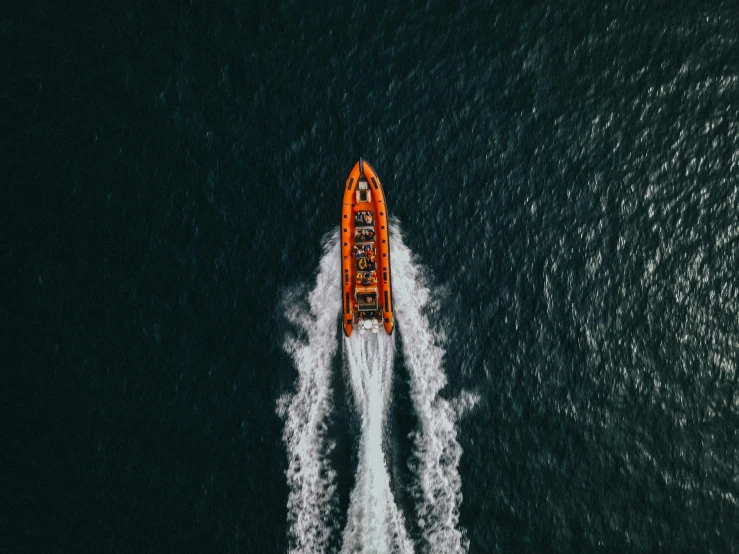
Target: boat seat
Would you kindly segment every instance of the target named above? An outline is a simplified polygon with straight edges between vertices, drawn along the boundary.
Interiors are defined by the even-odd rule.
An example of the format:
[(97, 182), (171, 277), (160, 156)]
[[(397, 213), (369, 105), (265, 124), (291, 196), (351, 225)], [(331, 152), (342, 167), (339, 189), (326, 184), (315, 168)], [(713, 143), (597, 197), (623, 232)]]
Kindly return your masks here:
[(355, 227), (358, 228), (374, 228), (374, 215), (372, 211), (368, 210), (363, 210), (355, 212)]
[(367, 229), (357, 229), (355, 233), (355, 243), (371, 243), (375, 241), (375, 236), (374, 229), (369, 228)]
[(355, 296), (356, 301), (359, 311), (376, 311), (378, 308), (378, 297), (376, 288), (362, 289), (358, 287)]

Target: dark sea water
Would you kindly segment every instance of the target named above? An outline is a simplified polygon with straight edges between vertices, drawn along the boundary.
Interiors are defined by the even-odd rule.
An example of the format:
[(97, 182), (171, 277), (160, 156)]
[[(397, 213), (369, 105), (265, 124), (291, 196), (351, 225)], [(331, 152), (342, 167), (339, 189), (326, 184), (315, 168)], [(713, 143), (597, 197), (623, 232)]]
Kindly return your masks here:
[[(503, 2), (379, 4), (204, 2), (183, 3), (20, 3), (0, 16), (0, 247), (3, 417), (1, 534), (7, 552), (289, 552), (294, 543), (288, 528), (288, 459), (277, 399), (295, 389), (297, 369), (283, 346), (291, 328), (283, 305), (291, 292), (314, 289), (324, 236), (338, 226), (342, 188), (351, 166), (363, 155), (381, 176), (388, 204), (432, 292), (426, 313), (445, 350), (446, 400), (476, 394), (479, 402), (457, 421), (462, 499), (458, 526), (473, 552), (739, 553), (739, 91), (739, 10), (734, 2), (523, 3)], [(402, 363), (397, 361), (393, 487), (417, 553), (434, 551), (403, 482), (414, 483), (412, 447), (404, 436), (418, 425)], [(328, 552), (338, 552), (356, 462), (356, 424), (334, 417), (339, 507)], [(398, 345), (412, 336), (398, 318)]]

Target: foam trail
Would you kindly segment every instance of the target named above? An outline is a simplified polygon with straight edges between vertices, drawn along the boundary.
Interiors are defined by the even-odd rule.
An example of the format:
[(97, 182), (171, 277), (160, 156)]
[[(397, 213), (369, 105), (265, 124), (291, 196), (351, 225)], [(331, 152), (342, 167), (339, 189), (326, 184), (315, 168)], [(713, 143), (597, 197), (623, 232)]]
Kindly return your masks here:
[(458, 468), (462, 450), (457, 440), (456, 419), (458, 410), (438, 394), (447, 382), (443, 369), (443, 334), (434, 333), (424, 312), (430, 301), (430, 292), (424, 282), (420, 268), (414, 264), (410, 250), (404, 245), (397, 222), (390, 225), (391, 239), (392, 286), (394, 302), (394, 313), (402, 335), (403, 355), (409, 373), (411, 396), (420, 427), (414, 435), (414, 465), (418, 480), (415, 495), (416, 508), (424, 544), (420, 551), (432, 554), (449, 554), (466, 553), (469, 542), (458, 528), (459, 508), (462, 499), (460, 478)]
[[(328, 550), (337, 531), (338, 503), (336, 476), (328, 458), (334, 445), (327, 435), (327, 424), (332, 409), (331, 366), (338, 349), (338, 321), (341, 310), (339, 233), (337, 229), (326, 240), (315, 287), (309, 294), (309, 309), (299, 288), (289, 291), (284, 300), (285, 317), (299, 330), (298, 336), (289, 337), (283, 345), (298, 370), (297, 392), (279, 398), (278, 411), (285, 419), (284, 439), (288, 455), (288, 520), (291, 554), (319, 554)], [(430, 302), (430, 293), (408, 248), (404, 245), (397, 224), (393, 223), (390, 228), (394, 308), (402, 339), (404, 360), (409, 371), (411, 398), (420, 425), (413, 436), (414, 447), (413, 464), (417, 480), (414, 492), (416, 513), (423, 540), (418, 551), (431, 554), (465, 554), (469, 545), (458, 527), (461, 484), (458, 467), (462, 451), (457, 439), (456, 419), (477, 400), (471, 396), (456, 407), (438, 394), (447, 382), (442, 366), (444, 334), (435, 333), (424, 313)], [(344, 338), (345, 364), (361, 424), (357, 473), (342, 538), (342, 554), (412, 554), (414, 547), (407, 534), (402, 514), (395, 504), (382, 446), (384, 425), (393, 375), (394, 339), (381, 332), (376, 335), (361, 336), (357, 331), (350, 339)]]
[(390, 480), (382, 448), (383, 432), (392, 380), (394, 349), (394, 339), (381, 332), (375, 335), (362, 336), (356, 331), (352, 337), (343, 339), (346, 362), (356, 407), (361, 419), (361, 432), (356, 480), (351, 494), (347, 522), (343, 537), (343, 554), (365, 553), (370, 554), (398, 553), (409, 554), (413, 552), (413, 545), (407, 535), (403, 517), (396, 505), (390, 487)]
[(284, 439), (288, 455), (288, 522), (291, 554), (315, 554), (326, 551), (338, 512), (335, 471), (330, 466), (328, 456), (333, 446), (327, 435), (327, 424), (332, 405), (331, 365), (338, 348), (337, 321), (341, 308), (340, 293), (340, 248), (337, 229), (326, 240), (315, 287), (309, 294), (309, 311), (298, 289), (289, 291), (284, 300), (285, 316), (302, 332), (301, 338), (291, 337), (285, 341), (284, 348), (292, 358), (298, 373), (297, 391), (292, 395), (283, 396), (278, 402), (278, 410), (285, 419)]

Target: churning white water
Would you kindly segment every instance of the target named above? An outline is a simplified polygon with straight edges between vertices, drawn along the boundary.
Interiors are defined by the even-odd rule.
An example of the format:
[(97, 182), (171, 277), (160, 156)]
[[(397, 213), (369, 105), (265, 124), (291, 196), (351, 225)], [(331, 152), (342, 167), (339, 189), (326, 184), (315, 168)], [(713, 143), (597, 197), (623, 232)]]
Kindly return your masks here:
[(290, 538), (290, 552), (296, 554), (312, 554), (325, 552), (332, 533), (338, 507), (335, 470), (330, 465), (328, 457), (333, 446), (327, 435), (328, 416), (332, 408), (331, 365), (338, 348), (337, 317), (341, 310), (340, 267), (338, 236), (338, 230), (326, 240), (315, 286), (308, 296), (308, 307), (299, 288), (289, 291), (283, 300), (285, 317), (299, 330), (300, 334), (286, 338), (284, 348), (291, 357), (298, 372), (296, 393), (281, 397), (278, 403), (278, 411), (285, 419), (284, 439), (288, 456), (288, 523)]
[[(413, 435), (413, 458), (410, 462), (416, 473), (413, 489), (414, 513), (403, 515), (394, 501), (383, 445), (384, 428), (390, 399), (396, 338), (383, 333), (343, 337), (339, 325), (341, 307), (340, 286), (340, 250), (337, 230), (327, 238), (315, 286), (308, 296), (307, 306), (298, 289), (289, 291), (284, 300), (284, 315), (298, 330), (298, 334), (285, 340), (284, 348), (293, 360), (298, 373), (296, 393), (279, 398), (278, 410), (285, 419), (284, 439), (288, 455), (288, 520), (291, 554), (323, 553), (328, 551), (334, 534), (341, 532), (341, 553), (403, 553), (420, 552), (451, 554), (467, 552), (467, 545), (463, 534), (458, 528), (461, 482), (458, 471), (461, 448), (457, 441), (456, 420), (458, 413), (439, 393), (446, 383), (443, 367), (443, 334), (433, 330), (424, 312), (431, 296), (396, 224), (391, 226), (391, 256), (394, 306), (397, 329), (402, 336), (402, 352), (409, 376), (411, 397), (419, 425)], [(334, 445), (327, 435), (327, 426), (334, 400), (331, 385), (331, 368), (338, 351), (340, 333), (343, 338), (342, 359), (349, 378), (355, 407), (361, 422), (358, 463), (344, 530), (336, 529), (338, 500), (335, 470), (330, 466), (329, 455)], [(421, 544), (413, 545), (405, 526), (405, 517), (416, 517), (422, 538)]]
[[(404, 245), (398, 224), (390, 226), (391, 246), (392, 290), (394, 299), (394, 314), (402, 335), (403, 357), (409, 374), (412, 404), (420, 425), (414, 434), (414, 464), (417, 474), (415, 498), (418, 521), (423, 537), (422, 551), (431, 554), (454, 554), (467, 552), (467, 540), (458, 528), (459, 508), (462, 500), (461, 483), (458, 468), (462, 450), (457, 440), (456, 420), (459, 414), (450, 403), (438, 394), (447, 383), (443, 367), (444, 350), (442, 346), (445, 338), (441, 329), (434, 330), (423, 312), (431, 300), (431, 293), (424, 280), (419, 266), (413, 262), (411, 251)], [(476, 403), (476, 397), (471, 396), (471, 402)]]
[(383, 431), (392, 379), (394, 348), (394, 340), (382, 332), (375, 335), (344, 337), (346, 360), (356, 407), (361, 417), (361, 432), (356, 480), (351, 496), (346, 528), (344, 532), (342, 554), (365, 553), (413, 552), (413, 545), (408, 538), (402, 515), (394, 502), (385, 456), (382, 449)]

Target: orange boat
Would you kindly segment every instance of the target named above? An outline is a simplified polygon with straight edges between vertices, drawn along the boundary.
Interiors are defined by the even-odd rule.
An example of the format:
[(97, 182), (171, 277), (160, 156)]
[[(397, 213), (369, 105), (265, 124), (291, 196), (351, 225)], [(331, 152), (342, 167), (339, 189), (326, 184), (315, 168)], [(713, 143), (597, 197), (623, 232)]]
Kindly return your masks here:
[(380, 181), (372, 167), (361, 158), (354, 166), (346, 182), (343, 201), (341, 230), (343, 326), (346, 335), (351, 336), (353, 329), (358, 328), (361, 334), (368, 332), (377, 333), (381, 325), (389, 335), (393, 333), (394, 323), (392, 303), (389, 240), (386, 203)]

